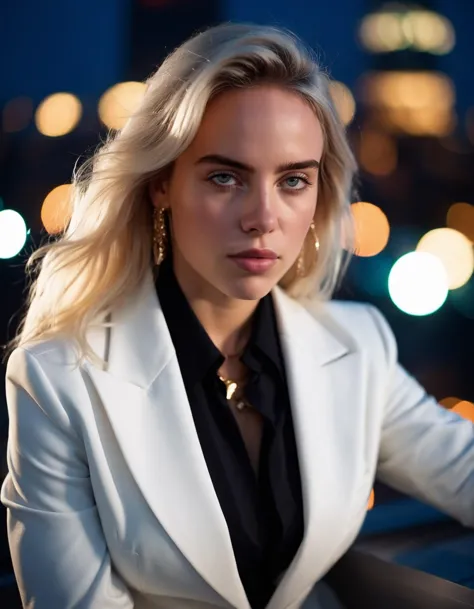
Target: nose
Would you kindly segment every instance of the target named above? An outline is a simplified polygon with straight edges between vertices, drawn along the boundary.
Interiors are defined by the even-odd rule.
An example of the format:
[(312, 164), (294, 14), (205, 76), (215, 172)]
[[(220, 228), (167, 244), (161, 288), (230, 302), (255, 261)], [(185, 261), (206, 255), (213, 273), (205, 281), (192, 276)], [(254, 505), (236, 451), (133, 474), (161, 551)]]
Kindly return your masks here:
[(243, 208), (241, 218), (241, 225), (242, 229), (245, 233), (253, 231), (257, 231), (260, 235), (273, 232), (277, 225), (277, 204), (274, 195), (269, 188), (265, 186), (260, 187), (251, 189), (247, 194), (243, 203)]

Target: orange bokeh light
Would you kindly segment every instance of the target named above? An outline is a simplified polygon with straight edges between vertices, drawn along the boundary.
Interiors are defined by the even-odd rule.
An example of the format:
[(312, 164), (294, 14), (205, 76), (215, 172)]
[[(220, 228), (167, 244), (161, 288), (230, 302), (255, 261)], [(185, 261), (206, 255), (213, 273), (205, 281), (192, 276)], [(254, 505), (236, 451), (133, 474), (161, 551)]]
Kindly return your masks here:
[(119, 82), (110, 88), (104, 93), (99, 101), (98, 111), (100, 118), (105, 125), (110, 129), (118, 130), (123, 128), (128, 120), (138, 109), (142, 101), (146, 88), (145, 83), (135, 81)]
[(456, 397), (447, 397), (439, 401), (440, 405), (441, 405), (447, 409), (451, 409), (455, 406), (460, 402), (461, 402), (461, 399)]
[(41, 220), (47, 232), (52, 235), (62, 232), (66, 227), (70, 219), (72, 210), (71, 201), (71, 185), (67, 184), (63, 184), (55, 188), (46, 196), (41, 209)]
[(373, 509), (375, 502), (375, 494), (373, 489), (372, 488), (369, 499), (367, 507), (367, 510), (369, 510)]
[(464, 400), (457, 403), (451, 410), (455, 412), (464, 418), (469, 420), (474, 423), (474, 404), (470, 402)]
[(82, 104), (78, 98), (74, 95), (69, 93), (56, 93), (44, 99), (38, 107), (35, 114), (36, 125), (39, 131), (44, 135), (50, 137), (59, 137), (71, 132), (76, 127), (80, 120), (83, 112)]
[(375, 205), (367, 202), (359, 202), (352, 204), (351, 208), (354, 220), (355, 234), (355, 254), (359, 256), (366, 257), (374, 256), (381, 252), (387, 245), (390, 233), (390, 228), (388, 220), (383, 211)]
[(345, 125), (347, 125), (353, 120), (356, 110), (356, 106), (354, 98), (349, 88), (344, 83), (337, 81), (332, 81), (329, 86), (330, 94), (337, 112), (340, 118)]

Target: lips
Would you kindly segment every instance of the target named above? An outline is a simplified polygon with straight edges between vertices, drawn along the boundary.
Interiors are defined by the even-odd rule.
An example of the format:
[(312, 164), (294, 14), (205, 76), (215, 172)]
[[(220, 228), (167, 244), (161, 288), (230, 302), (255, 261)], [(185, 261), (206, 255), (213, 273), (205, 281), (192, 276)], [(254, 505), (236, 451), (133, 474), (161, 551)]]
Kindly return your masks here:
[(274, 251), (266, 249), (249, 249), (228, 257), (241, 269), (252, 275), (260, 275), (265, 273), (273, 267), (277, 263), (278, 257)]
[(267, 249), (258, 249), (254, 248), (252, 249), (246, 250), (230, 256), (231, 258), (250, 259), (265, 259), (274, 260), (278, 258), (278, 256), (273, 250)]

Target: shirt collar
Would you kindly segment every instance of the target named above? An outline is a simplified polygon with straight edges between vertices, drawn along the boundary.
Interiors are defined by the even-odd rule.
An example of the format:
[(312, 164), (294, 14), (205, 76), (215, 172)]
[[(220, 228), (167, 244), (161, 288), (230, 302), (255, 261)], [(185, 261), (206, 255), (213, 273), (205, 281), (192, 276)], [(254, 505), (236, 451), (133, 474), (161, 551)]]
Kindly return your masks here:
[(283, 360), (280, 345), (278, 338), (278, 330), (273, 298), (271, 293), (261, 299), (255, 312), (251, 336), (246, 348), (243, 353), (242, 360), (249, 368), (255, 371), (260, 371), (263, 362), (262, 357), (272, 364), (279, 374), (284, 374)]

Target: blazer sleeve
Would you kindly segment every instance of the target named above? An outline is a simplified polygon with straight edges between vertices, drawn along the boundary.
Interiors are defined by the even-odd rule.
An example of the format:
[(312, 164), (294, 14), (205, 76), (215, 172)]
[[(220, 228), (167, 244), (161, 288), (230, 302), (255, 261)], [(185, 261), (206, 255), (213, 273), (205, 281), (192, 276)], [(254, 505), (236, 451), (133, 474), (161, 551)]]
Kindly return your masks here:
[(396, 341), (388, 324), (379, 311), (370, 307), (370, 311), (374, 319), (383, 343), (388, 373), (385, 396), (377, 473), (377, 477), (394, 488), (430, 504), (453, 517), (466, 526), (474, 527), (474, 424), (439, 405), (435, 399), (427, 394), (420, 384), (398, 364)]
[(6, 389), (9, 423), (7, 450), (8, 473), (2, 484), (0, 500), (7, 509), (7, 531), (14, 571), (24, 607), (38, 609), (133, 609), (133, 600), (124, 583), (113, 570), (94, 499), (84, 447), (79, 434), (74, 429), (52, 386), (34, 355), (24, 349), (16, 349), (10, 357), (7, 368)]

